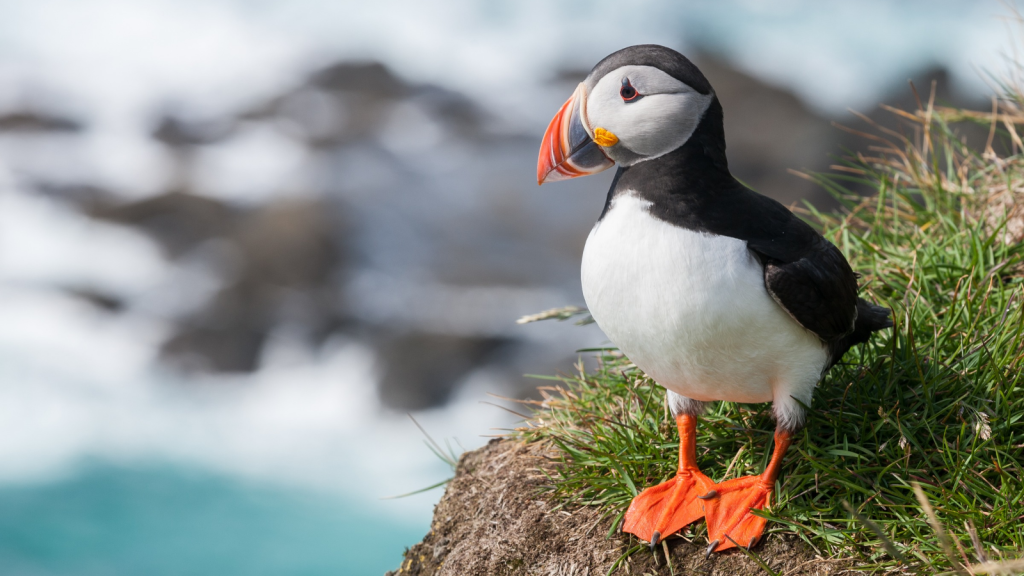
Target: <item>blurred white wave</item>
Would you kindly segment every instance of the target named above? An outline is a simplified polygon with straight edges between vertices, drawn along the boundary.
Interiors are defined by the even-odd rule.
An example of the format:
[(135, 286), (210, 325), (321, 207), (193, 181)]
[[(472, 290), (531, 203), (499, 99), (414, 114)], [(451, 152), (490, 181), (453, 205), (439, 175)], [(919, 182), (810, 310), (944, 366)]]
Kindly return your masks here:
[(95, 221), (61, 203), (41, 196), (0, 189), (0, 283), (9, 284), (86, 288), (95, 289), (129, 298), (153, 288), (170, 273), (170, 267), (152, 241), (127, 228)]

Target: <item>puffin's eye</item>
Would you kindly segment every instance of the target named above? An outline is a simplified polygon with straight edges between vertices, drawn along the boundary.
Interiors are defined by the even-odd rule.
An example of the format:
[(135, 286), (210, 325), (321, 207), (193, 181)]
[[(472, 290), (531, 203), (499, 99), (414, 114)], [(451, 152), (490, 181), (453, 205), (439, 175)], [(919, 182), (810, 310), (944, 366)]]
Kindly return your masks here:
[(643, 97), (631, 84), (628, 78), (622, 78), (622, 85), (620, 89), (620, 95), (625, 103), (632, 102), (638, 100)]

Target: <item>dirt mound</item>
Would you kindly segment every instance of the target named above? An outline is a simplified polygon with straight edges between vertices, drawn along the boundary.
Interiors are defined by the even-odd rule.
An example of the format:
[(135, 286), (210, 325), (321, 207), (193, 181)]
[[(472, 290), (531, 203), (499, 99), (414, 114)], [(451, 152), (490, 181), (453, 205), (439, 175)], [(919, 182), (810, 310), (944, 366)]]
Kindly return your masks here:
[[(462, 456), (455, 476), (437, 506), (431, 528), (424, 540), (407, 551), (402, 566), (386, 576), (479, 576), (531, 574), (558, 576), (604, 575), (629, 547), (631, 538), (618, 532), (606, 539), (612, 520), (595, 507), (560, 509), (540, 490), (546, 481), (543, 471), (555, 466), (548, 457), (551, 448), (504, 439), (491, 441), (487, 446)], [(620, 564), (615, 574), (692, 574), (742, 576), (766, 574), (762, 567), (738, 549), (705, 557), (706, 541), (692, 541), (679, 536), (668, 539), (666, 546), (658, 546), (656, 554), (644, 549)], [(823, 559), (795, 536), (770, 534), (753, 552), (775, 572), (790, 575), (829, 575), (841, 573), (852, 567), (852, 560)]]

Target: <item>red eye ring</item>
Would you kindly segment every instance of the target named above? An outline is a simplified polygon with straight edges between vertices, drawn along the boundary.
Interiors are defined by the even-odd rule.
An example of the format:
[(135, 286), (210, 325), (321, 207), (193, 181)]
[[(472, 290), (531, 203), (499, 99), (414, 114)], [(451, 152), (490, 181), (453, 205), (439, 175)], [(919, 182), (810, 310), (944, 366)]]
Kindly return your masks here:
[(627, 77), (622, 79), (622, 84), (620, 90), (620, 95), (624, 102), (628, 103), (638, 100), (643, 97), (632, 85)]

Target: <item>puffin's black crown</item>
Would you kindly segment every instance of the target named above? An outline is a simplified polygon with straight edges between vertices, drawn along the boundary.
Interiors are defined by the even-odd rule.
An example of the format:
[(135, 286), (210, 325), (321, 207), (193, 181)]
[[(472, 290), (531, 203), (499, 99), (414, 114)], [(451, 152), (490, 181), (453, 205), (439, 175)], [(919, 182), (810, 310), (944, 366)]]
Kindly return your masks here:
[(590, 73), (589, 78), (595, 84), (602, 77), (613, 70), (629, 65), (651, 66), (659, 69), (689, 86), (701, 94), (707, 95), (713, 92), (711, 85), (699, 69), (688, 59), (677, 51), (659, 45), (647, 44), (627, 47), (611, 54), (599, 62)]

